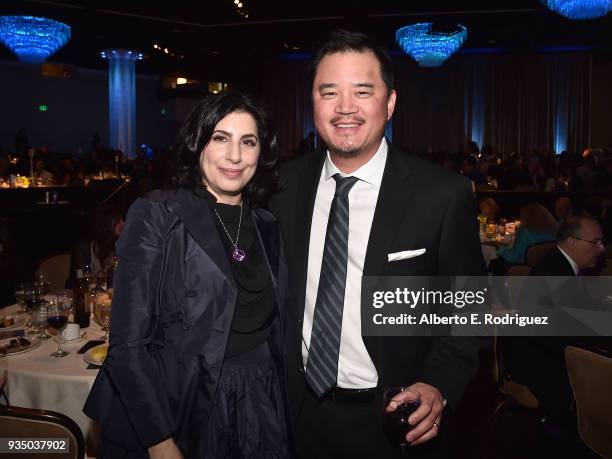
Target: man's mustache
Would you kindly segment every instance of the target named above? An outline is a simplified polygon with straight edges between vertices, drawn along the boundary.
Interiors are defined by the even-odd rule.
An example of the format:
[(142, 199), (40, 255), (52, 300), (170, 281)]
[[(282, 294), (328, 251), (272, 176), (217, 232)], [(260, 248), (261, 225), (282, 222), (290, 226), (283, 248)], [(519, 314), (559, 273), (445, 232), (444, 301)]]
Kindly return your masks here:
[(343, 116), (337, 116), (333, 118), (332, 118), (331, 122), (332, 124), (345, 123), (357, 122), (358, 123), (365, 123), (365, 118), (364, 118), (360, 116), (349, 116), (351, 117)]

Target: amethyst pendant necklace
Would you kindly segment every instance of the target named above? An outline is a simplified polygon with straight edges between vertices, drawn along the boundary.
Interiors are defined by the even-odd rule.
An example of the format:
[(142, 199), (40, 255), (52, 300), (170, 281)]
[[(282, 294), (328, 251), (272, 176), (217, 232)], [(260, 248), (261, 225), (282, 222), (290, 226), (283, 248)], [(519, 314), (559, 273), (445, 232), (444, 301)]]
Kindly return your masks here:
[(232, 258), (238, 262), (242, 262), (246, 259), (246, 254), (244, 250), (240, 249), (238, 246), (240, 230), (241, 226), (242, 214), (242, 202), (240, 205), (240, 214), (237, 233), (235, 242), (231, 237), (226, 227), (216, 209), (213, 209), (225, 232), (230, 241), (234, 247), (232, 254)]

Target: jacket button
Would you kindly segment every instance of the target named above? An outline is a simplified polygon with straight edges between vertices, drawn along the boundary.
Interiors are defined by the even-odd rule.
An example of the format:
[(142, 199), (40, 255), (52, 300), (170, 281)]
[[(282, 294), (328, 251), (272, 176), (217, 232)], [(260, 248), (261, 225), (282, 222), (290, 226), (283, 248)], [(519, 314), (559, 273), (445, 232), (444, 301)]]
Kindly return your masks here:
[(186, 296), (192, 298), (190, 297), (194, 297), (197, 296), (197, 292), (194, 290), (189, 290), (186, 292)]

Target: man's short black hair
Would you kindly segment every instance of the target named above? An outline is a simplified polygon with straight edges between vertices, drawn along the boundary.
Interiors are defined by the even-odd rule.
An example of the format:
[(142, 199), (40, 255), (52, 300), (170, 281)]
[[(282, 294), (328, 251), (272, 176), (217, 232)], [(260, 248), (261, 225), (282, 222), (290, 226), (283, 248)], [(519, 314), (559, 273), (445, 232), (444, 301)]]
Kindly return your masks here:
[(374, 40), (367, 35), (359, 32), (354, 32), (341, 29), (336, 29), (329, 33), (321, 42), (314, 54), (310, 66), (310, 70), (311, 86), (314, 81), (315, 75), (321, 60), (328, 55), (338, 53), (347, 53), (351, 52), (358, 53), (372, 52), (379, 62), (381, 75), (382, 79), (386, 86), (389, 95), (394, 88), (394, 71), (392, 61), (386, 50)]

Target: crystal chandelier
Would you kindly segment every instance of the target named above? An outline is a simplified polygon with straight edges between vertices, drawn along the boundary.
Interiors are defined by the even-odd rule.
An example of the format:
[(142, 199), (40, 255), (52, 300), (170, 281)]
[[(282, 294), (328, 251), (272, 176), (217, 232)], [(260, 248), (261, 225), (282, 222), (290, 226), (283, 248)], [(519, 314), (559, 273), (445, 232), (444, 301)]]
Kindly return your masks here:
[(458, 25), (453, 31), (436, 31), (432, 30), (433, 23), (417, 23), (415, 24), (403, 27), (397, 30), (396, 35), (396, 41), (403, 51), (410, 55), (421, 67), (434, 67), (439, 66), (461, 47), (467, 38), (467, 29), (462, 25)]
[(542, 0), (543, 3), (550, 9), (570, 19), (580, 20), (589, 19), (605, 16), (612, 8), (612, 0)]
[(71, 33), (70, 27), (63, 23), (42, 17), (28, 16), (0, 16), (0, 41), (19, 57), (20, 62), (35, 63), (41, 63), (63, 46), (70, 39)]

